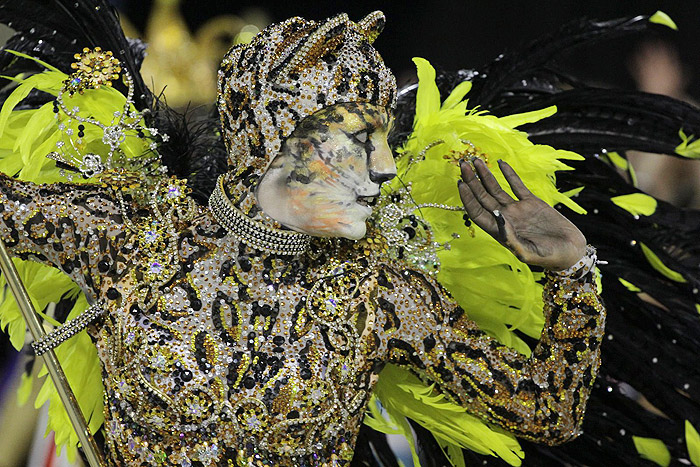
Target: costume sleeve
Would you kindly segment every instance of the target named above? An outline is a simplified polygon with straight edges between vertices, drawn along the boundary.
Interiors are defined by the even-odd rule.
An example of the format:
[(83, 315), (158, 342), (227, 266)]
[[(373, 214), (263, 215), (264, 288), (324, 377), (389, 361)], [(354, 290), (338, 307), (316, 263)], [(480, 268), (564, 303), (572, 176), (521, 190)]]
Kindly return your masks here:
[(544, 287), (544, 310), (545, 324), (540, 340), (529, 358), (485, 335), (467, 315), (436, 282), (415, 271), (386, 269), (383, 290), (379, 295), (379, 304), (389, 319), (397, 320), (398, 330), (387, 341), (390, 361), (411, 370), (425, 382), (434, 383), (445, 394), (468, 411), (527, 439), (556, 445), (579, 435), (587, 400), (600, 363), (600, 344), (604, 332), (605, 310), (596, 292), (593, 252), (564, 273), (547, 273), (547, 281)]
[(91, 298), (95, 298), (101, 287), (102, 275), (118, 270), (121, 257), (117, 246), (124, 237), (121, 211), (111, 195), (112, 191), (92, 185), (62, 184), (40, 185), (22, 181), (0, 174), (0, 229), (3, 240), (13, 256), (38, 261), (60, 269), (72, 277)]

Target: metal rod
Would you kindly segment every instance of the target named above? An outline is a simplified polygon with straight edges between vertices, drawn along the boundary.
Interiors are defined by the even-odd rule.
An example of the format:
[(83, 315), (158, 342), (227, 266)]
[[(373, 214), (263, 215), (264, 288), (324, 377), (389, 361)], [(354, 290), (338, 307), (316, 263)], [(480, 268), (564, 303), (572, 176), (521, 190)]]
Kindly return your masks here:
[[(77, 434), (90, 467), (103, 467), (105, 463), (102, 457), (68, 382), (61, 366), (53, 350), (49, 350), (42, 355), (50, 377), (53, 382), (73, 426)], [(25, 288), (9, 255), (4, 242), (0, 239), (0, 269), (6, 280), (34, 340), (37, 341), (43, 337), (45, 333)]]

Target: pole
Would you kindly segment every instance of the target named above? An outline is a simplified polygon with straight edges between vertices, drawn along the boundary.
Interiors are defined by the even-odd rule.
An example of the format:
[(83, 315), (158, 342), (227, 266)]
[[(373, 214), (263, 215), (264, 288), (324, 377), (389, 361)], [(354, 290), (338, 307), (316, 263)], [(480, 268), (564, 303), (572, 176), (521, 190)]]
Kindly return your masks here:
[[(57, 358), (53, 350), (49, 349), (41, 356), (44, 360), (45, 365), (76, 432), (90, 467), (101, 467), (105, 464), (93, 437)], [(44, 330), (39, 320), (25, 288), (9, 255), (4, 242), (0, 239), (0, 270), (5, 278), (29, 329), (34, 341), (38, 341), (45, 335)]]

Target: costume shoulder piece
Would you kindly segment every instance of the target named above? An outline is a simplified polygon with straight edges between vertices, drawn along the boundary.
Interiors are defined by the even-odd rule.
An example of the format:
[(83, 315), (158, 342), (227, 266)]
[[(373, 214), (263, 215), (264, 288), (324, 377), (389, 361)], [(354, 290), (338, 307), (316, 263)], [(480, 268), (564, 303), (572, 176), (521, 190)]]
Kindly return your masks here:
[[(144, 47), (137, 41), (129, 41), (124, 36), (111, 6), (105, 2), (33, 2), (20, 5), (15, 2), (1, 2), (0, 20), (17, 31), (4, 47), (0, 59), (5, 78), (16, 83), (4, 88), (0, 113), (0, 172), (19, 179), (36, 183), (69, 183), (65, 188), (85, 186), (109, 192), (130, 212), (137, 213), (141, 207), (153, 202), (151, 195), (167, 174), (156, 148), (169, 140), (167, 134), (150, 125), (157, 115), (150, 92), (144, 85), (138, 70)], [(34, 349), (37, 355), (59, 343), (56, 352), (92, 431), (97, 433), (103, 421), (102, 376), (94, 345), (83, 329), (95, 318), (94, 295), (71, 280), (72, 265), (66, 263), (62, 271), (39, 263), (14, 259), (15, 263), (33, 302), (47, 324), (57, 328), (42, 342), (35, 343)], [(78, 440), (51, 382), (47, 377), (36, 401), (37, 406), (50, 400), (48, 429), (55, 431), (56, 446), (68, 446), (69, 456), (74, 456)], [(3, 301), (0, 313), (0, 324), (9, 332), (13, 344), (18, 350), (24, 346), (25, 328), (23, 319), (11, 298)], [(25, 400), (30, 391), (32, 379), (25, 375), (21, 391)]]

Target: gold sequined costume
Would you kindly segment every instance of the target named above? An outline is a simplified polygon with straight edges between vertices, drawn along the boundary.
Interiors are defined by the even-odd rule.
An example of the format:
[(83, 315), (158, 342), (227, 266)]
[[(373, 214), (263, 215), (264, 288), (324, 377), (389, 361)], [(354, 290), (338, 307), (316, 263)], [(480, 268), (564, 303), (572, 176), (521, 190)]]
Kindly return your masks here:
[[(92, 330), (104, 368), (109, 455), (114, 465), (184, 465), (193, 461), (225, 465), (224, 458), (245, 464), (258, 459), (269, 465), (342, 465), (348, 461), (374, 379), (387, 361), (407, 367), (473, 412), (524, 437), (553, 444), (576, 436), (598, 363), (598, 348), (605, 318), (587, 265), (577, 272), (581, 276), (562, 279), (551, 273), (546, 290), (546, 327), (532, 358), (527, 359), (482, 334), (434, 281), (414, 270), (360, 254), (342, 242), (317, 239), (306, 254), (282, 258), (253, 249), (227, 234), (206, 211), (187, 223), (175, 218), (178, 232), (164, 240), (175, 248), (180, 270), (167, 282), (146, 278), (151, 269), (141, 271), (131, 265), (152, 265), (154, 260), (140, 244), (156, 232), (133, 230), (123, 223), (125, 216), (135, 218), (135, 213), (120, 209), (112, 193), (68, 185), (33, 187), (3, 177), (4, 238), (18, 257), (33, 257), (63, 268), (94, 300), (101, 301), (109, 313)], [(154, 213), (142, 213), (144, 224)]]
[[(297, 122), (318, 109), (341, 102), (368, 102), (391, 107), (395, 97), (393, 79), (370, 44), (381, 28), (383, 17), (377, 12), (355, 25), (343, 15), (318, 23), (297, 18), (267, 28), (250, 45), (233, 48), (220, 71), (220, 106), (232, 167), (222, 181), (219, 203), (247, 216), (244, 233), (232, 233), (225, 226), (227, 213), (196, 206), (178, 179), (162, 180), (148, 207), (139, 206), (116, 188), (66, 184), (38, 186), (2, 176), (0, 201), (3, 238), (15, 255), (50, 264), (68, 273), (104, 313), (90, 328), (102, 364), (104, 378), (106, 453), (112, 465), (263, 465), (296, 466), (348, 465), (372, 387), (384, 364), (391, 362), (406, 368), (470, 411), (525, 438), (554, 444), (576, 437), (597, 367), (605, 314), (595, 290), (593, 253), (564, 273), (549, 273), (545, 290), (545, 329), (530, 359), (482, 334), (435, 280), (401, 262), (385, 259), (380, 250), (355, 249), (347, 240), (292, 237), (297, 253), (267, 251), (258, 241), (284, 237), (279, 225), (260, 212), (253, 195), (256, 183)], [(327, 92), (314, 85), (326, 82)]]

